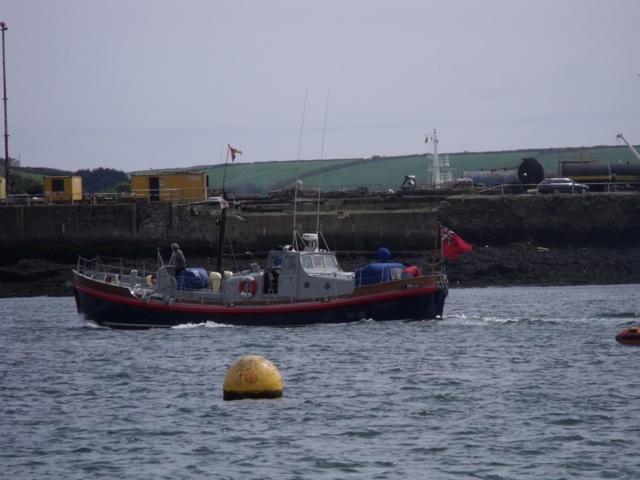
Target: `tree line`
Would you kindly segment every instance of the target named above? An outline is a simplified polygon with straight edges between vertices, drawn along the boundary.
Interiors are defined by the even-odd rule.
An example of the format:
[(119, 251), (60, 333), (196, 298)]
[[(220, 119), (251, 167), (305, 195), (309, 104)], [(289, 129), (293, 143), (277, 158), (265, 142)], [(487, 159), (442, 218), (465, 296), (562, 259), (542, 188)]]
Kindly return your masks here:
[(110, 168), (83, 169), (72, 172), (46, 168), (21, 167), (17, 168), (13, 168), (9, 179), (11, 184), (9, 189), (11, 194), (20, 194), (39, 195), (44, 193), (42, 176), (64, 176), (73, 175), (82, 177), (83, 192), (87, 193), (118, 192), (130, 191), (130, 187), (129, 176), (123, 171)]

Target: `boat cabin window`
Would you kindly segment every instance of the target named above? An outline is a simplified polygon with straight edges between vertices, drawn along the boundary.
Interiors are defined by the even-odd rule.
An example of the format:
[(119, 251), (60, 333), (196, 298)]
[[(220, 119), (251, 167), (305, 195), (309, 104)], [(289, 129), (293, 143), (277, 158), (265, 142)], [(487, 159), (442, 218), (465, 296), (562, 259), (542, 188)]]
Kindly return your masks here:
[(302, 258), (302, 262), (303, 268), (308, 269), (326, 269), (326, 264), (323, 256), (319, 255), (303, 255)]
[(320, 255), (314, 255), (312, 256), (313, 264), (314, 268), (319, 268), (323, 269), (326, 268), (324, 257)]
[(340, 270), (339, 266), (336, 259), (333, 255), (325, 255), (324, 258), (326, 265), (327, 268), (330, 269)]
[(302, 256), (302, 265), (304, 269), (312, 269), (313, 267), (313, 262), (311, 258), (311, 256), (305, 255), (306, 256)]
[(305, 270), (311, 270), (338, 271), (339, 269), (337, 261), (333, 255), (327, 254), (309, 254), (307, 255), (302, 255), (301, 257), (302, 265)]

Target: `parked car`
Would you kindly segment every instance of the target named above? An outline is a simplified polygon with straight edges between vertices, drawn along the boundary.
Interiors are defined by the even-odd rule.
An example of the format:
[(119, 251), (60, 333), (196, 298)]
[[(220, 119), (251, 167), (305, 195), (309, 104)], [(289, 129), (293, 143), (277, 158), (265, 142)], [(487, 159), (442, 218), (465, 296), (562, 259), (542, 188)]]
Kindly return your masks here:
[(584, 184), (580, 184), (569, 178), (545, 178), (538, 186), (538, 191), (541, 193), (585, 193), (589, 192), (589, 186)]

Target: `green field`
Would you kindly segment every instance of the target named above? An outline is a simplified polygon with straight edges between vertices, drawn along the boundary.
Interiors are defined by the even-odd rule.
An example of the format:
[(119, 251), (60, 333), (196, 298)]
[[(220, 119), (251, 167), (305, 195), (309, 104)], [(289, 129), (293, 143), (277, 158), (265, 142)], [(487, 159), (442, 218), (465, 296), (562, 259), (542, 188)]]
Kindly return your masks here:
[[(427, 182), (427, 167), (430, 155), (419, 155), (342, 159), (289, 161), (249, 163), (231, 163), (227, 165), (225, 185), (227, 192), (264, 194), (270, 191), (293, 187), (296, 178), (302, 180), (305, 189), (315, 189), (319, 187), (324, 191), (344, 190), (366, 187), (373, 191), (381, 191), (400, 187), (406, 175), (415, 175), (418, 186), (425, 186)], [(509, 169), (517, 168), (523, 158), (534, 157), (543, 165), (549, 174), (556, 174), (558, 162), (562, 160), (587, 160), (607, 162), (637, 162), (626, 146), (593, 146), (595, 147), (540, 149), (492, 152), (469, 152), (448, 154), (454, 179), (463, 176), (463, 171), (474, 170)], [(221, 189), (225, 169), (225, 165), (201, 165), (180, 170), (207, 172), (209, 176), (209, 184), (212, 189)], [(14, 172), (42, 183), (42, 175), (71, 175), (71, 172), (45, 168), (17, 167)]]
[[(374, 157), (366, 159), (343, 159), (253, 163), (237, 163), (228, 165), (225, 182), (227, 191), (239, 193), (266, 193), (271, 190), (292, 187), (297, 177), (302, 180), (305, 188), (320, 188), (325, 191), (367, 187), (373, 191), (399, 188), (406, 175), (416, 175), (418, 185), (425, 185), (427, 181), (427, 165), (430, 155), (418, 155), (387, 157)], [(462, 177), (464, 170), (483, 170), (517, 168), (523, 158), (534, 157), (541, 163), (550, 174), (556, 173), (559, 160), (588, 160), (608, 162), (636, 162), (629, 150), (622, 146), (597, 146), (597, 147), (526, 150), (494, 152), (471, 152), (448, 154), (454, 178)], [(189, 170), (203, 171), (209, 174), (211, 188), (221, 188), (224, 169), (224, 165), (191, 167)]]

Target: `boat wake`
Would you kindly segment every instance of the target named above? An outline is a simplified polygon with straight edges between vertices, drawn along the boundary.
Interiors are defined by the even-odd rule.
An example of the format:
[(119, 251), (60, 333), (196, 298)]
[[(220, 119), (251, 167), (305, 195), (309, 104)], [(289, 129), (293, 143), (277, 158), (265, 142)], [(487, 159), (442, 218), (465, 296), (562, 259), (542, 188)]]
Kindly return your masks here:
[(233, 327), (233, 325), (226, 324), (207, 321), (206, 323), (188, 323), (177, 325), (170, 328), (173, 329), (180, 330), (183, 329), (206, 328), (218, 328)]
[(98, 324), (92, 320), (88, 319), (81, 315), (77, 315), (77, 325), (79, 328), (98, 329), (107, 329), (109, 328)]

